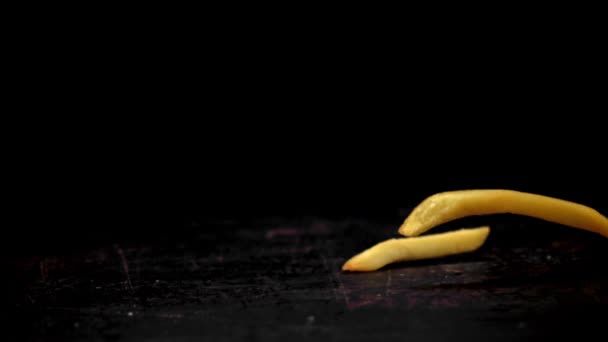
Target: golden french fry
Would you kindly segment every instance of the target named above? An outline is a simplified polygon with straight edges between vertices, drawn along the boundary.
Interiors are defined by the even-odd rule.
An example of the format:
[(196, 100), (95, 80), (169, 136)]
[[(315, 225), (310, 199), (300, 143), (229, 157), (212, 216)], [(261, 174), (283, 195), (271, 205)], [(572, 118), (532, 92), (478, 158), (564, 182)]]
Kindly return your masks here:
[(419, 237), (391, 239), (381, 242), (357, 255), (348, 260), (343, 266), (341, 270), (356, 271), (374, 271), (388, 264), (401, 261), (405, 261), (436, 258), (473, 251), (479, 248), (485, 241), (489, 233), (489, 227), (485, 226), (480, 228), (468, 229), (462, 229), (456, 231)]
[(399, 233), (406, 236), (416, 236), (438, 225), (457, 219), (469, 216), (480, 215), (506, 213), (518, 214), (537, 218), (597, 233), (608, 237), (608, 219), (592, 208), (576, 203), (560, 199), (529, 193), (507, 190), (468, 190), (445, 192), (432, 195), (419, 204), (406, 219), (399, 229)]

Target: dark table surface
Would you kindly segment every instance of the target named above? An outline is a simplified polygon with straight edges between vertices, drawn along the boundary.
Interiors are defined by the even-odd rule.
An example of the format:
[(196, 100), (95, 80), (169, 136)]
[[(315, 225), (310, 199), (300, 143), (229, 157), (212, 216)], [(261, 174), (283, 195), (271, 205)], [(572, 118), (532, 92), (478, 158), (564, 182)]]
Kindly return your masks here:
[(469, 338), (476, 341), (568, 337), (587, 338), (603, 332), (608, 301), (608, 241), (599, 235), (532, 219), (499, 216), (492, 218), (453, 222), (431, 232), (492, 223), (492, 231), (486, 244), (478, 252), (441, 259), (396, 264), (372, 273), (344, 273), (339, 269), (346, 259), (379, 241), (396, 236), (397, 222), (382, 223), (353, 219), (330, 220), (317, 218), (234, 221), (193, 221), (173, 236), (164, 240), (114, 239), (64, 252), (24, 253), (10, 259), (16, 266), (17, 291), (15, 297), (16, 339), (32, 341), (107, 340), (193, 341), (256, 340), (310, 340), (314, 338), (342, 341), (374, 340), (427, 341)]

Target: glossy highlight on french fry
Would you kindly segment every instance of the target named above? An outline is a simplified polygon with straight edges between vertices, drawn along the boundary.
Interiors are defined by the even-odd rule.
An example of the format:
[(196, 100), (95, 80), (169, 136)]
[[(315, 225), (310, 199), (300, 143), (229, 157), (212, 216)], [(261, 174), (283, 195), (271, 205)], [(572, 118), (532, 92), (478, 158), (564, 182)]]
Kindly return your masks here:
[(399, 233), (406, 236), (416, 236), (423, 233), (436, 226), (457, 219), (469, 216), (506, 213), (524, 215), (597, 233), (608, 238), (608, 219), (592, 208), (577, 203), (542, 195), (502, 189), (485, 189), (483, 190), (464, 190), (439, 193), (429, 197), (419, 204), (406, 219), (399, 229)]
[(465, 229), (439, 234), (428, 235), (420, 237), (402, 238), (396, 238), (383, 241), (355, 256), (350, 259), (343, 265), (342, 270), (347, 271), (375, 271), (390, 263), (405, 261), (435, 258), (474, 251), (483, 245), (490, 231), (489, 227), (485, 226), (480, 228)]

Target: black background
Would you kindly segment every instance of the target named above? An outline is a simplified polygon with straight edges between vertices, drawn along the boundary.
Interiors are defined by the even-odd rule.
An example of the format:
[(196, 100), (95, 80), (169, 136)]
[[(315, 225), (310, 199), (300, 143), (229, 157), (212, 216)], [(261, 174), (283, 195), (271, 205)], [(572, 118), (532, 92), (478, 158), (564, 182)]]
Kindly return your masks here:
[[(377, 129), (371, 134), (363, 121), (354, 126), (345, 120), (329, 125), (311, 119), (306, 126), (291, 128), (283, 126), (268, 118), (275, 126), (239, 124), (235, 126), (217, 123), (188, 139), (186, 149), (175, 153), (167, 163), (156, 160), (146, 164), (129, 153), (118, 160), (97, 154), (88, 157), (77, 170), (92, 170), (83, 174), (72, 171), (67, 176), (44, 174), (42, 180), (32, 178), (36, 183), (24, 193), (24, 201), (37, 204), (18, 216), (18, 228), (6, 233), (12, 238), (6, 250), (70, 250), (120, 239), (139, 241), (187, 238), (188, 228), (192, 223), (218, 219), (249, 220), (273, 217), (286, 218), (321, 217), (339, 219), (357, 218), (394, 222), (404, 219), (407, 212), (428, 196), (438, 192), (463, 189), (501, 188), (538, 193), (582, 203), (606, 213), (606, 175), (603, 128), (598, 118), (583, 122), (568, 121), (559, 126), (547, 118), (540, 118), (529, 127), (517, 117), (508, 117), (515, 127), (479, 124), (481, 118), (473, 118), (464, 125), (457, 118), (424, 117), (396, 120), (385, 134)], [(184, 212), (183, 221), (160, 214), (165, 206)]]

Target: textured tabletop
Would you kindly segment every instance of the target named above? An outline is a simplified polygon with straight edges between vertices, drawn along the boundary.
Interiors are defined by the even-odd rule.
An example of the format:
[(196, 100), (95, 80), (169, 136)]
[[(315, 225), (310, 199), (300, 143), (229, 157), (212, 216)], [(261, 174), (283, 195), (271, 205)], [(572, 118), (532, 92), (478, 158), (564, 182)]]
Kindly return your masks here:
[[(344, 273), (339, 269), (346, 259), (379, 241), (395, 236), (399, 222), (381, 223), (358, 220), (329, 220), (314, 218), (286, 220), (191, 222), (188, 227), (179, 227), (171, 238), (121, 241), (119, 237), (108, 243), (101, 243), (60, 253), (29, 253), (13, 258), (17, 271), (16, 310), (18, 340), (43, 341), (97, 340), (206, 341), (251, 340), (310, 340), (314, 338), (342, 341), (374, 340), (425, 341), (468, 338), (481, 341), (564, 336), (592, 336), (604, 328), (608, 296), (608, 241), (598, 235), (535, 220), (499, 216), (491, 219), (492, 231), (486, 244), (478, 252), (442, 259), (396, 264), (371, 273)], [(462, 221), (440, 228), (437, 232), (457, 228)], [(465, 224), (483, 223), (477, 220)]]

